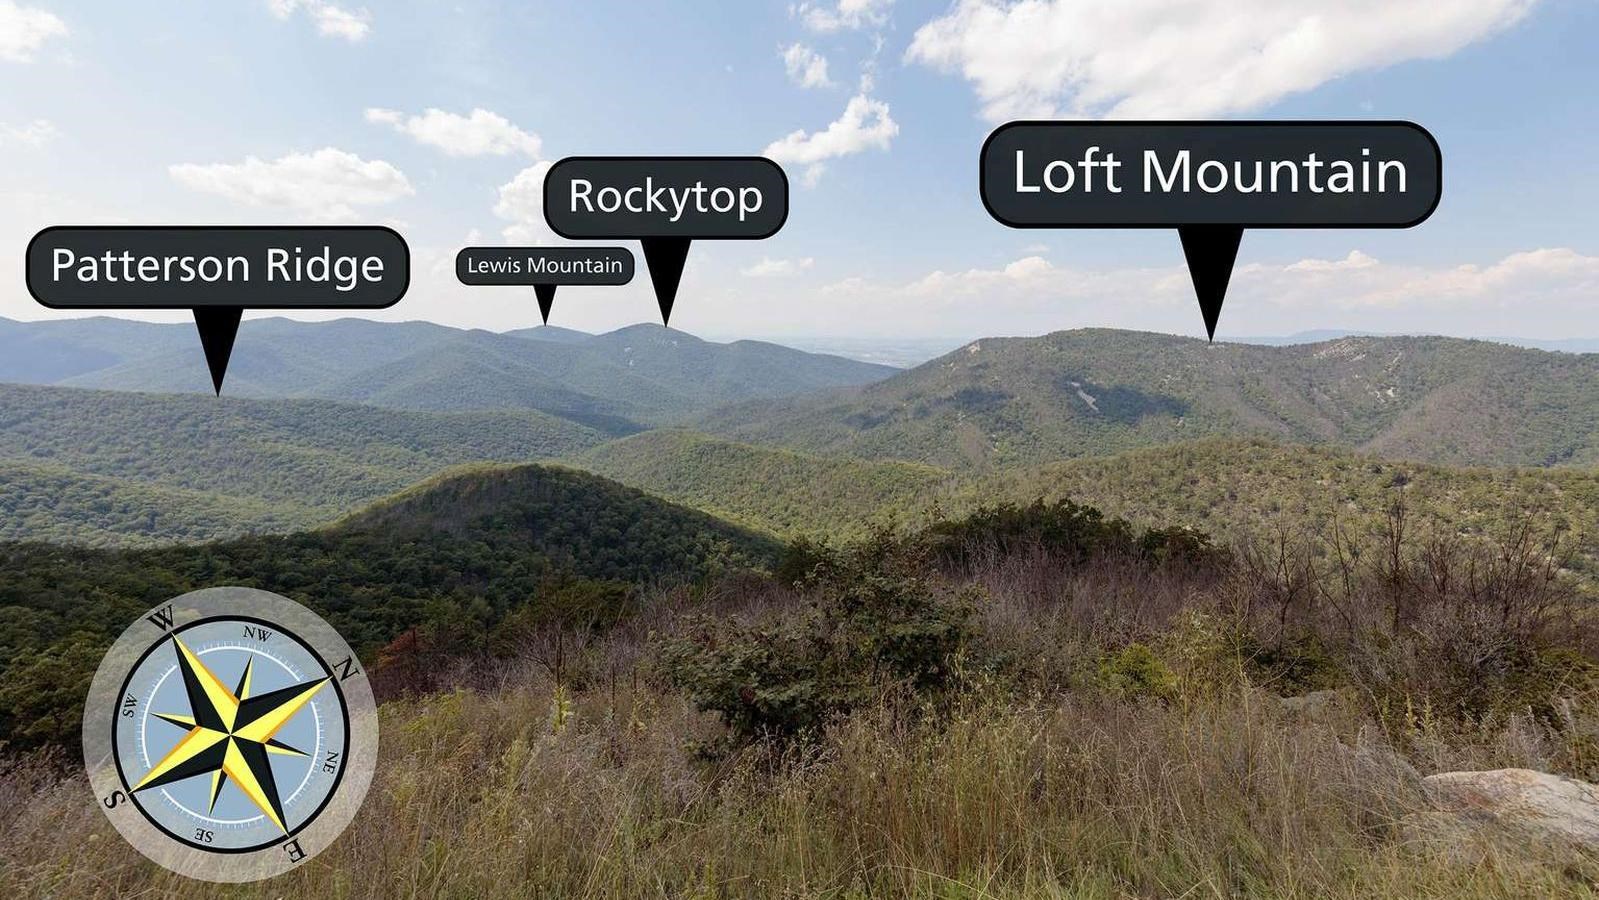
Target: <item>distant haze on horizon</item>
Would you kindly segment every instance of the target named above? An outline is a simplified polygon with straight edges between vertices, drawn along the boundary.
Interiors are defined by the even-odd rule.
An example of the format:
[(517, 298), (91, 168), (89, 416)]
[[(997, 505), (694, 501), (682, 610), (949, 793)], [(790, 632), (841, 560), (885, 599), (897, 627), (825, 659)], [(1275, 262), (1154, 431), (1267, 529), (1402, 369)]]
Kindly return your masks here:
[[(705, 341), (724, 344), (745, 341), (765, 342), (803, 351), (908, 369), (984, 339), (1039, 337), (1043, 334), (982, 334), (921, 337), (740, 334), (696, 333), (673, 324), (669, 329)], [(1350, 337), (1444, 337), (1495, 342), (1524, 348), (1567, 353), (1599, 353), (1599, 338), (1574, 337), (1550, 339), (1498, 335), (1466, 336), (1427, 332), (1382, 333), (1352, 329), (1313, 329), (1284, 335), (1218, 335), (1216, 341), (1269, 346), (1283, 346), (1330, 341)], [(311, 319), (282, 315), (280, 311), (258, 311), (252, 315), (257, 322), (272, 319), (309, 324), (325, 324), (340, 320), (366, 322), (382, 325), (426, 324), (452, 328), (460, 327), (419, 319), (392, 321), (374, 320), (359, 316), (344, 316), (339, 319)], [(547, 327), (554, 333), (593, 337), (641, 327), (659, 327), (659, 321), (637, 321), (611, 329), (589, 331), (556, 324), (467, 330), (482, 330), (500, 334)], [(178, 311), (176, 320), (155, 321), (107, 315), (11, 321), (25, 325), (97, 319), (186, 327), (190, 322), (188, 311)], [(1152, 332), (1180, 337), (1197, 336), (1159, 329), (1111, 329)], [(240, 346), (247, 346), (249, 314), (240, 332)], [(1071, 331), (1079, 328), (1062, 328), (1054, 331)], [(1105, 326), (1081, 326), (1090, 329)]]

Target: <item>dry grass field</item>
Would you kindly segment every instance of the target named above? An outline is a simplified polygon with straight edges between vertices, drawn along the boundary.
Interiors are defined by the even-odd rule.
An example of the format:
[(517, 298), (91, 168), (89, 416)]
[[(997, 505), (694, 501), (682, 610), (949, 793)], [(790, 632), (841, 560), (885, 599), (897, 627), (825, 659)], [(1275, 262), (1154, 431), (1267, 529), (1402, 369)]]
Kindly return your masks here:
[[(965, 544), (953, 558), (879, 547), (836, 552), (796, 586), (771, 577), (729, 576), (712, 586), (663, 593), (614, 627), (531, 625), (497, 657), (399, 659), (393, 650), (380, 665), (382, 758), (360, 815), (332, 848), (281, 879), (229, 888), (182, 880), (143, 860), (105, 822), (68, 757), (13, 757), (0, 781), (0, 897), (405, 897), (1452, 898), (1592, 896), (1595, 871), (1587, 860), (1538, 846), (1441, 844), (1405, 825), (1426, 803), (1415, 773), (1518, 766), (1594, 778), (1595, 714), (1582, 598), (1530, 548), (1497, 556), (1408, 542), (1385, 569), (1373, 547), (1359, 567), (1340, 569), (1336, 555), (1240, 552), (1203, 567), (1064, 551), (1045, 538)], [(912, 637), (954, 638), (933, 668), (895, 670), (894, 660), (921, 652)], [(1289, 710), (1280, 698), (1320, 687), (1340, 689), (1340, 699), (1317, 711)], [(741, 720), (718, 699), (718, 667), (731, 667), (737, 702), (761, 707)], [(786, 728), (785, 698), (814, 695), (801, 726)], [(782, 654), (818, 653), (800, 668)], [(959, 622), (958, 632), (916, 624)]]

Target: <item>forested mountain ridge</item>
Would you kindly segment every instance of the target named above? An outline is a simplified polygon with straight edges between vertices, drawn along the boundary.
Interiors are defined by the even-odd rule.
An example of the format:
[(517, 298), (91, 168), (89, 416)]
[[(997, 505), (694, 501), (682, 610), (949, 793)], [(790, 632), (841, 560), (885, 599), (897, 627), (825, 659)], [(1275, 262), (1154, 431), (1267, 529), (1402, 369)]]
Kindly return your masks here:
[(131, 544), (213, 539), (247, 533), (309, 527), (343, 515), (361, 504), (407, 487), (450, 466), (483, 461), (518, 462), (569, 455), (603, 442), (605, 435), (581, 425), (531, 410), (429, 413), (311, 400), (248, 400), (192, 395), (159, 395), (0, 384), (0, 539), (46, 539), (85, 544)]
[(137, 550), (102, 550), (37, 543), (0, 543), (0, 743), (21, 737), (11, 730), (19, 724), (42, 730), (36, 739), (56, 739), (78, 727), (67, 707), (77, 702), (104, 648), (131, 617), (163, 600), (197, 588), (228, 584), (264, 588), (298, 600), (323, 613), (366, 658), (405, 630), (417, 627), (432, 642), (482, 645), (507, 616), (614, 616), (622, 613), (636, 585), (688, 583), (731, 569), (772, 566), (781, 548), (772, 539), (591, 474), (553, 466), (474, 467), (439, 477), (330, 527), (286, 535)]
[(282, 533), (327, 519), (325, 504), (227, 495), (167, 484), (91, 474), (60, 465), (0, 460), (0, 541), (50, 540), (63, 544), (88, 547), (130, 547), (202, 542), (247, 533)]
[[(719, 344), (656, 325), (636, 325), (598, 336), (559, 328), (533, 328), (504, 333), (459, 329), (423, 322), (389, 323), (352, 319), (308, 323), (268, 317), (242, 323), (224, 389), (229, 397), (322, 398), (415, 410), (538, 409), (618, 435), (676, 421), (725, 404), (870, 382), (895, 373), (888, 367), (752, 341)], [(208, 393), (212, 390), (192, 325), (157, 325), (101, 317), (24, 323), (0, 319), (0, 381), (156, 392)]]
[(788, 537), (835, 540), (860, 534), (884, 521), (912, 527), (940, 515), (961, 515), (985, 505), (1064, 499), (1085, 503), (1145, 527), (1193, 526), (1223, 540), (1273, 541), (1283, 535), (1326, 534), (1336, 525), (1352, 534), (1380, 527), (1393, 504), (1402, 501), (1417, 521), (1458, 537), (1492, 536), (1508, 522), (1530, 523), (1560, 539), (1590, 575), (1599, 576), (1599, 471), (1570, 467), (1450, 467), (1388, 460), (1333, 448), (1283, 444), (1260, 439), (1215, 438), (983, 474), (959, 473), (920, 464), (815, 455), (733, 442), (689, 432), (660, 430), (604, 444), (575, 459), (575, 463), (670, 500), (709, 510), (738, 522)]
[(851, 389), (726, 407), (701, 419), (699, 427), (737, 440), (870, 458), (911, 460), (969, 470), (1052, 462), (1209, 437), (1262, 437), (1296, 443), (1339, 446), (1389, 457), (1456, 465), (1599, 465), (1599, 354), (1558, 354), (1487, 342), (1431, 337), (1351, 337), (1315, 344), (1268, 346), (1221, 343), (1157, 334), (1086, 328), (1033, 338), (986, 338), (884, 381)]
[(962, 479), (953, 472), (927, 464), (832, 457), (738, 443), (684, 430), (662, 429), (608, 442), (571, 459), (574, 465), (745, 525), (789, 537), (827, 532), (836, 537), (860, 532), (868, 523), (908, 515)]
[(670, 502), (596, 474), (552, 464), (467, 466), (449, 471), (366, 507), (322, 529), (326, 535), (373, 535), (396, 541), (441, 534), (463, 540), (511, 540), (572, 571), (591, 576), (646, 582), (701, 573), (705, 567), (772, 562), (779, 546), (776, 541), (693, 508)]
[[(688, 409), (687, 392), (700, 385), (708, 396), (799, 388), (825, 377), (831, 361), (760, 343), (711, 344), (652, 325), (596, 336), (546, 327), (507, 335), (473, 334), (421, 323), (398, 326), (343, 320), (314, 327), (273, 319), (249, 324), (307, 339), (281, 346), (321, 366), (346, 341), (352, 358), (370, 360), (389, 352), (383, 334), (456, 345), (457, 353), (392, 362), (389, 375), (340, 388), (370, 404), (118, 392), (0, 384), (0, 539), (42, 539), (101, 546), (133, 546), (290, 531), (326, 522), (454, 465), (563, 458), (737, 521), (781, 536), (802, 533), (820, 519), (859, 528), (869, 519), (907, 515), (979, 475), (1002, 474), (1019, 484), (1042, 466), (1218, 438), (1330, 447), (1391, 459), (1445, 464), (1582, 467), (1599, 463), (1599, 355), (1556, 354), (1446, 338), (1354, 337), (1287, 347), (1219, 344), (1161, 335), (1098, 330), (979, 342), (877, 384), (725, 406), (704, 419), (719, 440), (675, 429), (634, 435), (646, 408)], [(71, 320), (55, 333), (94, 353), (109, 352), (112, 336), (166, 341), (174, 328), (108, 320)], [(603, 402), (587, 391), (615, 375), (614, 358), (650, 376), (615, 386), (621, 396)], [(525, 408), (452, 411), (451, 406), (519, 404), (531, 396), (560, 414)], [(433, 410), (384, 408), (398, 392)], [(517, 362), (531, 353), (545, 369), (536, 373)], [(185, 325), (181, 353), (198, 352)], [(461, 394), (475, 385), (492, 388), (474, 400)], [(457, 377), (439, 367), (474, 371)]]

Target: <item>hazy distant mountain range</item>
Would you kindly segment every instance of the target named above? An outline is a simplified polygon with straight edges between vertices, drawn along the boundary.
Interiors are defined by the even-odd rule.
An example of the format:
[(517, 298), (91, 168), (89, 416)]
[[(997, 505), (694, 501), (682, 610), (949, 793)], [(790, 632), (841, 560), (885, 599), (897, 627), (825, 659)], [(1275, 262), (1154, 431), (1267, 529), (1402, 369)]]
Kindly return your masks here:
[[(650, 324), (596, 336), (547, 326), (499, 335), (419, 323), (253, 321), (245, 323), (223, 397), (212, 397), (193, 327), (90, 319), (28, 324), (0, 320), (0, 379), (35, 385), (0, 385), (0, 538), (114, 545), (191, 541), (312, 527), (460, 463), (562, 460), (779, 532), (842, 520), (843, 510), (902, 510), (1003, 484), (1005, 494), (1025, 495), (1049, 465), (1206, 440), (1268, 440), (1433, 464), (1591, 467), (1599, 462), (1599, 355), (1562, 354), (1449, 338), (1346, 337), (1314, 344), (1250, 345), (1101, 329), (976, 341), (907, 371), (755, 342), (713, 343)], [(617, 438), (665, 425), (686, 426), (709, 436), (673, 430), (619, 442)]]
[[(1319, 329), (1280, 336), (1226, 338), (1229, 342), (1250, 343), (1277, 346), (1322, 342), (1349, 337), (1424, 337), (1429, 335), (1404, 335), (1333, 329)], [(1496, 336), (1490, 336), (1482, 340), (1525, 348), (1568, 353), (1599, 353), (1599, 338), (1542, 339)]]
[[(537, 409), (618, 435), (685, 418), (727, 403), (872, 382), (894, 373), (893, 368), (751, 341), (715, 344), (655, 325), (636, 325), (598, 336), (548, 326), (503, 333), (463, 330), (426, 323), (383, 323), (354, 319), (309, 324), (274, 317), (242, 324), (223, 391), (230, 397), (316, 398), (412, 409)], [(158, 392), (211, 393), (198, 339), (192, 324), (157, 325), (101, 317), (28, 323), (0, 319), (0, 382)]]

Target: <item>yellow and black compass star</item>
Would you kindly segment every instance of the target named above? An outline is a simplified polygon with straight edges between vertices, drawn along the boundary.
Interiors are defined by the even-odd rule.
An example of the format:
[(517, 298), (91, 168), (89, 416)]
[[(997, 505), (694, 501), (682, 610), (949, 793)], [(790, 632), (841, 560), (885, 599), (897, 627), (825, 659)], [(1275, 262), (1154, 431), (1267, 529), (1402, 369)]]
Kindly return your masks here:
[(189, 731), (132, 789), (136, 792), (207, 774), (211, 776), (210, 804), (213, 809), (222, 788), (230, 779), (269, 820), (286, 833), (282, 803), (270, 765), (269, 754), (307, 755), (275, 739), (276, 735), (329, 679), (325, 677), (252, 697), (253, 658), (248, 662), (235, 689), (229, 690), (182, 641), (172, 638), (190, 709), (189, 715), (155, 714), (162, 720)]

